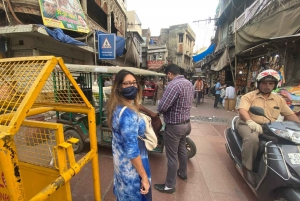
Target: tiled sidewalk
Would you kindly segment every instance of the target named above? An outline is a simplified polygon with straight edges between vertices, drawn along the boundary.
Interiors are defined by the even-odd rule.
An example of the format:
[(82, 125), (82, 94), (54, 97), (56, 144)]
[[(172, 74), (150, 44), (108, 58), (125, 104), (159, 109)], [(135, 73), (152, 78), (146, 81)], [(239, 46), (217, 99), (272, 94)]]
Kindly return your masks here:
[[(197, 152), (196, 156), (190, 159), (188, 163), (188, 183), (177, 178), (176, 193), (172, 195), (160, 193), (153, 188), (153, 201), (211, 201), (242, 201), (240, 200), (256, 201), (257, 199), (237, 171), (234, 164), (226, 152), (224, 144), (225, 142), (223, 132), (227, 124), (192, 122), (192, 131), (190, 135), (197, 147)], [(111, 201), (116, 199), (112, 192), (113, 186), (113, 165), (111, 152), (111, 148), (99, 147), (99, 156), (101, 180), (101, 193), (104, 201)], [(73, 178), (71, 184), (73, 201), (93, 201), (93, 190), (91, 168), (90, 162), (80, 173)], [(158, 183), (164, 183), (167, 169), (167, 160), (165, 154), (154, 153), (150, 153), (149, 156), (151, 166), (152, 180), (153, 184)], [(220, 116), (231, 118), (237, 114), (233, 112), (227, 112), (220, 108), (215, 110), (212, 105), (212, 100), (206, 98), (206, 102), (192, 109), (192, 115), (215, 116)], [(155, 110), (154, 106), (146, 105), (146, 107)]]

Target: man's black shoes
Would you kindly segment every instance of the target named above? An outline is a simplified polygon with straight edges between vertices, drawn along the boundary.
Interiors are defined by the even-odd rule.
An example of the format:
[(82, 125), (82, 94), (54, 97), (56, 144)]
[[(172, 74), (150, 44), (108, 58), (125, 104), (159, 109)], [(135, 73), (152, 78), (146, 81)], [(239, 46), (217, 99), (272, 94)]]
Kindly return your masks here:
[(242, 169), (243, 173), (244, 179), (254, 187), (256, 187), (256, 182), (253, 174), (251, 170), (249, 170), (243, 165)]
[(170, 188), (172, 189), (165, 190), (165, 184), (156, 184), (155, 183), (154, 188), (163, 193), (166, 193), (171, 194), (175, 193), (175, 188)]
[(177, 175), (184, 181), (187, 181), (187, 176), (184, 177), (180, 175), (179, 171), (177, 171)]

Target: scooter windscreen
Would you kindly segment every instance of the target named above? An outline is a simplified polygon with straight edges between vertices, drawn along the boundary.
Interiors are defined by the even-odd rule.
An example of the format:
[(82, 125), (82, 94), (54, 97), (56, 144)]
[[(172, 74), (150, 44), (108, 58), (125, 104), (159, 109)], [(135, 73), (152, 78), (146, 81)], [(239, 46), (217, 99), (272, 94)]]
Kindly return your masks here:
[(266, 125), (272, 132), (272, 133), (281, 138), (283, 138), (292, 142), (296, 144), (300, 144), (300, 127), (298, 123), (290, 121), (285, 121), (283, 122), (273, 122), (269, 124), (266, 124)]

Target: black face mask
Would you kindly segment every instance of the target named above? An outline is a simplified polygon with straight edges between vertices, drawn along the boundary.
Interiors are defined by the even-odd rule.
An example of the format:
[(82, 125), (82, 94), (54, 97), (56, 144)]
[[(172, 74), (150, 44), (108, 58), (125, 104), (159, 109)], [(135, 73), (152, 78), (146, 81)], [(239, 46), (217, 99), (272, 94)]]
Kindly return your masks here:
[(129, 100), (134, 100), (136, 98), (138, 90), (138, 88), (134, 86), (129, 86), (131, 87), (123, 88), (121, 89), (121, 93), (123, 97)]

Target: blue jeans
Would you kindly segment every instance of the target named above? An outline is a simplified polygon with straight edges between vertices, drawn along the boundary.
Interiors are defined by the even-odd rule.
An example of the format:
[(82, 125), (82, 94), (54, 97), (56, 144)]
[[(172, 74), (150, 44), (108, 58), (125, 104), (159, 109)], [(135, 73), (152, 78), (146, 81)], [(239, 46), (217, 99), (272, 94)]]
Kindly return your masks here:
[(197, 102), (198, 103), (200, 103), (200, 101), (202, 97), (202, 91), (198, 91), (200, 92), (196, 92), (198, 93)]

